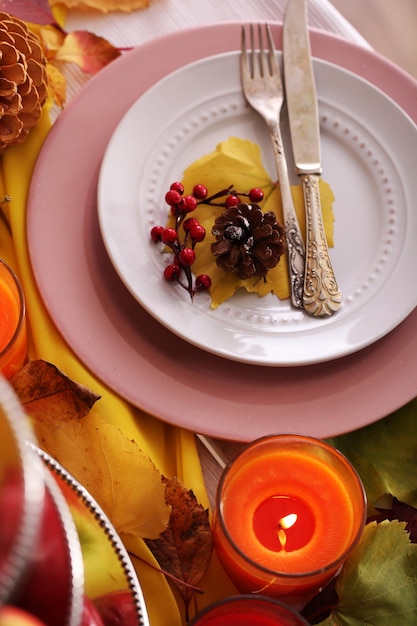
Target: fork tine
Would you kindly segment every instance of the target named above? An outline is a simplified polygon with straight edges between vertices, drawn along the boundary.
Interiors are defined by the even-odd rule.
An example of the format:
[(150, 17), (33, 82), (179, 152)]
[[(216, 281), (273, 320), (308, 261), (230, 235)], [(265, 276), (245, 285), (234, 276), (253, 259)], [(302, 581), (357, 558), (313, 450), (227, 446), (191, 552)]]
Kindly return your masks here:
[(266, 29), (268, 43), (269, 55), (269, 60), (270, 64), (271, 74), (275, 74), (275, 75), (280, 77), (280, 69), (279, 69), (276, 57), (276, 52), (271, 31), (269, 24), (266, 24)]
[(251, 79), (255, 77), (256, 70), (255, 53), (255, 45), (254, 28), (252, 22), (250, 25), (250, 44), (251, 50), (250, 57), (251, 61), (250, 66), (250, 73)]
[(248, 62), (247, 50), (246, 43), (246, 31), (245, 26), (242, 26), (241, 33), (241, 55), (240, 57), (242, 69), (243, 69), (247, 70)]
[(265, 29), (267, 44), (264, 48), (264, 38), (262, 26), (258, 24), (257, 32), (258, 37), (259, 51), (256, 50), (255, 39), (255, 31), (253, 23), (249, 24), (249, 32), (250, 44), (248, 49), (246, 38), (247, 38), (245, 26), (242, 26), (241, 39), (241, 62), (242, 68), (250, 78), (261, 77), (265, 77), (267, 74), (279, 76), (280, 72), (276, 59), (275, 49), (269, 24), (265, 24)]
[[(259, 66), (260, 74), (263, 78), (265, 75), (266, 69), (268, 65), (264, 48), (263, 43), (262, 29), (260, 24), (258, 24), (258, 32), (259, 54)], [(255, 55), (255, 50), (254, 53)]]

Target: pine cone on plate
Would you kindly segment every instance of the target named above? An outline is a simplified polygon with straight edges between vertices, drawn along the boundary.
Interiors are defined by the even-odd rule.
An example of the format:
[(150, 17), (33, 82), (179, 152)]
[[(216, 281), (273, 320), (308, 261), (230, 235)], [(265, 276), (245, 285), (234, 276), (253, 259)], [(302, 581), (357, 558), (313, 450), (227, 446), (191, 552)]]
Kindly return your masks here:
[(271, 211), (264, 213), (257, 204), (242, 203), (228, 208), (216, 219), (212, 229), (212, 234), (216, 237), (216, 241), (211, 244), (211, 252), (216, 258), (217, 265), (227, 272), (236, 271), (241, 279), (245, 279), (253, 277), (265, 277), (268, 271), (277, 265), (286, 248), (284, 229), (277, 221), (275, 214)]
[(46, 59), (43, 53), (39, 38), (28, 29), (23, 21), (0, 11), (0, 152), (4, 151), (10, 145), (23, 142), (29, 132), (38, 121), (47, 93)]

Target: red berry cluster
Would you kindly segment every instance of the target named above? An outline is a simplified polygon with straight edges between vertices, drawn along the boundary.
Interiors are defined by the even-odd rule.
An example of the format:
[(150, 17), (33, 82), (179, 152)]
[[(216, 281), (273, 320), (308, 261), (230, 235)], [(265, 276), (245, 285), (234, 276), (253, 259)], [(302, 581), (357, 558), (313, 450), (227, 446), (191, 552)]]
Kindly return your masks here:
[[(171, 210), (172, 214), (175, 218), (175, 227), (154, 226), (151, 230), (151, 238), (156, 243), (162, 243), (170, 248), (174, 254), (174, 260), (164, 268), (164, 278), (169, 281), (175, 281), (188, 291), (192, 299), (197, 291), (210, 288), (211, 284), (211, 278), (204, 274), (197, 276), (194, 285), (191, 269), (196, 257), (195, 250), (196, 244), (204, 240), (206, 233), (205, 229), (196, 218), (188, 217), (200, 204), (229, 208), (242, 202), (241, 197), (249, 198), (250, 202), (255, 203), (261, 202), (264, 196), (262, 189), (253, 187), (248, 193), (235, 192), (232, 185), (210, 196), (205, 185), (197, 183), (193, 188), (191, 195), (184, 195), (184, 185), (180, 182), (173, 182), (165, 195), (165, 199)], [(184, 232), (183, 237), (180, 231), (181, 224)], [(185, 275), (185, 282), (182, 280)]]

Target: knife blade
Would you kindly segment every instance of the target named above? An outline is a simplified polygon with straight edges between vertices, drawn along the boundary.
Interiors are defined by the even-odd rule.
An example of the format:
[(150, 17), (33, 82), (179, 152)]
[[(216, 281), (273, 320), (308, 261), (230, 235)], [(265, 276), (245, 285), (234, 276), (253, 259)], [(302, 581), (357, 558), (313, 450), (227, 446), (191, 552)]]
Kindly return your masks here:
[(320, 199), (320, 190), (319, 185), (322, 169), (320, 132), (318, 104), (308, 28), (306, 0), (289, 0), (284, 18), (283, 33), (283, 70), (291, 140), (296, 172), (302, 182), (306, 215), (306, 263), (303, 296), (303, 302), (306, 312), (314, 316), (330, 316), (340, 308), (342, 299), (331, 261), (324, 229)]

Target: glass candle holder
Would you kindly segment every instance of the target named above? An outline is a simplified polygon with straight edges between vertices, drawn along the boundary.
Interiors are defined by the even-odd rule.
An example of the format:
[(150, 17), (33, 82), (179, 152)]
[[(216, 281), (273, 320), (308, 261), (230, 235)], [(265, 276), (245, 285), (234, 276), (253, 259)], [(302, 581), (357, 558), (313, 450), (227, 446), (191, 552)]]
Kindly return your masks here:
[(223, 567), (240, 592), (259, 594), (279, 599), (288, 604), (299, 608), (306, 604), (337, 572), (360, 539), (366, 519), (366, 498), (362, 483), (355, 469), (343, 455), (325, 442), (310, 437), (295, 435), (275, 435), (256, 440), (251, 444), (227, 466), (220, 479), (213, 522), (213, 532), (215, 548)]
[(24, 365), (27, 357), (27, 338), (24, 294), (19, 281), (14, 273), (11, 269), (4, 261), (0, 260), (0, 373), (5, 377), (9, 379)]
[(33, 452), (27, 442), (34, 443), (35, 439), (29, 421), (17, 399), (10, 384), (0, 376), (0, 606), (9, 602), (14, 598), (16, 590), (26, 575), (27, 567), (40, 534), (45, 494), (43, 466), (38, 458), (34, 458)]
[(308, 622), (292, 609), (278, 601), (265, 597), (249, 595), (242, 595), (228, 598), (213, 604), (202, 611), (190, 622), (189, 626), (308, 626)]

